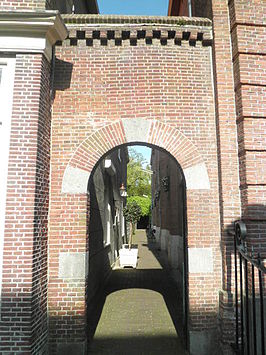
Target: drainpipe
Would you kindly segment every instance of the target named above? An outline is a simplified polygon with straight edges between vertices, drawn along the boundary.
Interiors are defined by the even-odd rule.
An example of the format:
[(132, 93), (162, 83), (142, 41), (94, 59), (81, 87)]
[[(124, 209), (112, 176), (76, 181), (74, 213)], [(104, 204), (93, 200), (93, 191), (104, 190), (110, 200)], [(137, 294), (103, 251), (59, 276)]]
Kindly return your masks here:
[(192, 17), (192, 5), (191, 0), (188, 0), (188, 16), (191, 17)]
[(55, 47), (53, 44), (52, 49), (52, 55), (51, 64), (50, 81), (50, 95), (51, 105), (54, 98), (54, 81), (55, 65)]

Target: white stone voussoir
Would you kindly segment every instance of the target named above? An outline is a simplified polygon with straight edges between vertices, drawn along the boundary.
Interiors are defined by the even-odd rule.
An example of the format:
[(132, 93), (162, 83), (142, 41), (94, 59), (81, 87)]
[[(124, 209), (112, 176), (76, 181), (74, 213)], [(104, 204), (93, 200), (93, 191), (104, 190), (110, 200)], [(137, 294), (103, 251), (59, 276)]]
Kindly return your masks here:
[(195, 165), (194, 165), (183, 170), (185, 176), (186, 182), (186, 186), (188, 190), (193, 190), (200, 189), (198, 190), (205, 189), (210, 189), (210, 184), (208, 172), (205, 163), (200, 163)]
[(88, 181), (90, 176), (89, 172), (76, 167), (71, 167), (73, 166), (68, 165), (65, 171), (62, 184), (62, 193), (76, 194), (77, 193), (87, 193), (88, 187)]
[(151, 122), (147, 120), (141, 119), (127, 119), (122, 121), (123, 123), (126, 139), (128, 143), (133, 142), (148, 142), (149, 133), (151, 124)]

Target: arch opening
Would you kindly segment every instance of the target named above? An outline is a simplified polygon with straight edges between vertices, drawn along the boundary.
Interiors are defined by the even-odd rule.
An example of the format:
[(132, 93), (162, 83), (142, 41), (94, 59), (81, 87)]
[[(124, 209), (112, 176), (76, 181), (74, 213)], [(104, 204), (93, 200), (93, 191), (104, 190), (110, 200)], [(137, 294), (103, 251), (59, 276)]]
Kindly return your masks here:
[[(72, 241), (74, 251), (70, 256), (65, 248), (58, 252), (59, 256), (59, 276), (61, 280), (67, 279), (69, 275), (64, 268), (67, 260), (73, 259), (76, 265), (72, 267), (77, 270), (82, 263), (83, 272), (76, 271), (70, 274), (72, 278), (86, 280), (84, 284), (76, 286), (72, 284), (67, 286), (71, 293), (78, 291), (76, 299), (84, 297), (83, 306), (89, 298), (89, 293), (94, 294), (89, 277), (96, 274), (89, 274), (93, 269), (100, 270), (95, 266), (89, 265), (89, 249), (91, 250), (88, 226), (90, 218), (89, 210), (90, 202), (88, 191), (91, 182), (97, 168), (104, 159), (121, 147), (135, 145), (145, 145), (153, 148), (172, 157), (180, 174), (184, 193), (183, 205), (184, 211), (183, 216), (185, 237), (180, 241), (177, 236), (174, 241), (176, 249), (182, 244), (183, 250), (183, 269), (179, 278), (183, 291), (181, 306), (185, 321), (185, 326), (182, 320), (180, 322), (186, 342), (191, 346), (191, 339), (198, 337), (193, 332), (193, 325), (196, 329), (199, 325), (197, 311), (189, 315), (190, 323), (187, 327), (188, 308), (192, 309), (190, 301), (195, 309), (201, 309), (204, 293), (196, 301), (193, 297), (193, 288), (187, 289), (191, 279), (194, 286), (195, 280), (203, 274), (206, 279), (213, 279), (214, 253), (218, 252), (219, 247), (214, 238), (211, 246), (205, 243), (206, 238), (201, 240), (201, 230), (202, 220), (209, 220), (208, 213), (216, 205), (216, 201), (213, 197), (216, 193), (214, 170), (206, 157), (201, 155), (201, 151), (182, 131), (171, 125), (157, 120), (137, 119), (125, 119), (110, 123), (96, 130), (79, 144), (68, 161), (62, 176), (61, 195), (65, 202), (66, 206), (72, 206), (66, 212), (67, 218), (73, 219), (73, 204), (76, 208), (75, 213), (78, 219), (74, 232), (78, 242)], [(155, 224), (155, 232), (164, 235), (162, 239), (164, 248), (168, 250), (169, 235), (175, 235)], [(213, 235), (218, 236), (218, 229), (215, 218), (213, 218)], [(104, 259), (110, 265), (109, 253), (106, 253)], [(77, 312), (84, 312), (84, 308), (80, 307)], [(89, 306), (86, 313), (90, 313)], [(213, 316), (210, 322), (215, 321)], [(212, 303), (209, 307), (215, 307)], [(189, 239), (189, 248), (187, 247)], [(93, 305), (92, 301), (89, 305)]]
[(193, 142), (184, 135), (181, 131), (170, 125), (155, 120), (133, 119), (127, 119), (111, 123), (98, 130), (85, 139), (76, 149), (71, 158), (65, 170), (62, 183), (62, 193), (76, 194), (87, 193), (87, 186), (90, 175), (96, 166), (98, 161), (110, 151), (123, 144), (138, 144), (153, 145), (170, 153), (176, 160), (182, 169), (186, 179), (186, 188), (190, 190), (206, 190), (210, 189), (210, 184), (209, 177), (205, 162), (198, 149)]
[[(164, 149), (153, 144), (138, 142), (131, 142), (114, 147), (103, 155), (97, 162), (91, 172), (88, 183), (88, 220), (87, 228), (89, 257), (87, 297), (88, 317), (91, 340), (96, 328), (95, 322), (90, 320), (100, 319), (95, 314), (96, 305), (99, 301), (99, 291), (106, 295), (113, 288), (123, 289), (126, 282), (128, 288), (139, 287), (156, 290), (161, 293), (164, 298), (175, 328), (180, 337), (187, 345), (187, 326), (188, 304), (187, 275), (186, 182), (182, 168), (175, 158)], [(121, 251), (124, 245), (128, 243), (128, 231), (123, 215), (123, 208), (126, 203), (126, 199), (120, 196), (119, 189), (123, 183), (127, 189), (127, 178), (128, 148), (134, 146), (145, 146), (151, 149), (150, 163), (151, 177), (151, 213), (147, 230), (138, 230), (134, 242), (138, 245), (139, 253), (138, 263), (135, 270), (124, 270), (123, 276), (120, 273), (122, 268), (121, 259)], [(171, 272), (171, 287), (176, 299), (169, 299), (169, 295), (161, 288), (162, 278), (168, 279), (169, 275), (165, 275), (167, 270)], [(148, 279), (155, 279), (157, 284), (151, 284)], [(106, 282), (111, 273), (111, 281)], [(132, 283), (132, 274), (136, 280)]]

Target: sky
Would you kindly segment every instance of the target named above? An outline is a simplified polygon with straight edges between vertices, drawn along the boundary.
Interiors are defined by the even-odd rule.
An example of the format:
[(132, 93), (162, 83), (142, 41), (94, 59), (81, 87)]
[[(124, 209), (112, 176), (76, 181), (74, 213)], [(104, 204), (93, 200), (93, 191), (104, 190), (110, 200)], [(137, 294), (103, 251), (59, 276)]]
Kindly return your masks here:
[(158, 16), (160, 15), (165, 16), (167, 15), (168, 5), (169, 0), (98, 0), (99, 10), (100, 14), (106, 14), (129, 15), (143, 15)]
[[(141, 153), (147, 162), (147, 164), (150, 164), (151, 152), (151, 148), (150, 148), (146, 146), (143, 146), (137, 145), (135, 146), (129, 146), (131, 147), (139, 153)], [(146, 164), (143, 165), (146, 167)]]

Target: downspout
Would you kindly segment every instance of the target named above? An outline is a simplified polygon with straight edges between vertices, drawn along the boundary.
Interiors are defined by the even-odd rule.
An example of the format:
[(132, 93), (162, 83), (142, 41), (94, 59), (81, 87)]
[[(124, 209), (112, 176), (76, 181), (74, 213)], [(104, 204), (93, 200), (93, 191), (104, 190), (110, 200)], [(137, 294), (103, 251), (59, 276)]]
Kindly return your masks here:
[(188, 0), (188, 16), (191, 17), (192, 17), (192, 4), (191, 0)]
[(52, 52), (51, 65), (50, 82), (50, 92), (51, 108), (51, 112), (52, 110), (52, 104), (54, 97), (54, 82), (55, 66), (55, 45), (53, 45), (52, 48)]

